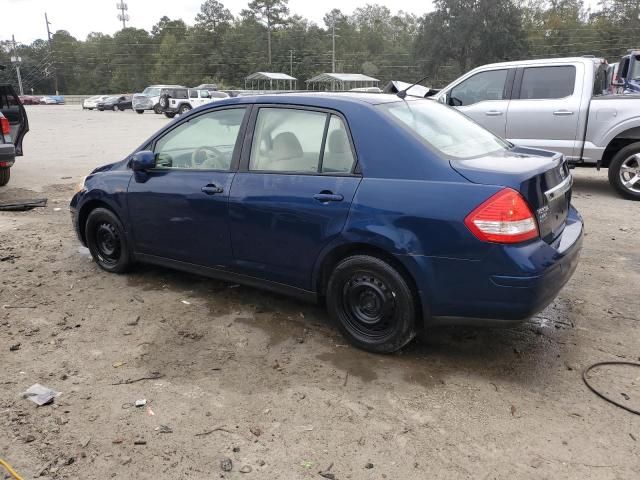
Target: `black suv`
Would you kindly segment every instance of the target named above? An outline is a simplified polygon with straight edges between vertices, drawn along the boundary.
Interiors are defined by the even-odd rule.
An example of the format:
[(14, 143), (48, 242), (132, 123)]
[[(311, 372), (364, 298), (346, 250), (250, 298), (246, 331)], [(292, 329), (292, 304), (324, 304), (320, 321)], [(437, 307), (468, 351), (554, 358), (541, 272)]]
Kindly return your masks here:
[[(9, 182), (10, 176), (10, 169), (13, 165), (15, 161), (15, 157), (23, 155), (22, 145), (22, 141), (29, 128), (26, 112), (17, 94), (11, 85), (4, 84), (0, 84), (0, 186), (4, 186)], [(1, 65), (0, 70), (5, 69)]]

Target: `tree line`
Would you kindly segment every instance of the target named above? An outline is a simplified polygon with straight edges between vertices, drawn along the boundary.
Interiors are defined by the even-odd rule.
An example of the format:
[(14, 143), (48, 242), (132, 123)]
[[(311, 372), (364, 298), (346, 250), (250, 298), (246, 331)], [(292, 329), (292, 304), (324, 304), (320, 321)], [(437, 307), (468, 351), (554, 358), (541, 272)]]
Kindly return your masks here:
[(56, 85), (61, 94), (84, 94), (108, 92), (135, 92), (154, 82), (193, 86), (202, 83), (216, 83), (222, 88), (243, 88), (245, 76), (258, 71), (284, 72), (298, 78), (300, 87), (304, 89), (304, 81), (319, 73), (332, 71), (332, 34), (336, 35), (335, 72), (364, 73), (385, 82), (392, 79), (411, 81), (427, 76), (426, 84), (437, 88), (475, 66), (498, 61), (593, 54), (615, 61), (631, 47), (640, 47), (640, 0), (602, 0), (594, 11), (588, 10), (581, 0), (434, 0), (432, 11), (420, 16), (369, 3), (348, 15), (337, 9), (326, 12), (322, 26), (289, 11), (288, 0), (254, 0), (236, 17), (219, 0), (205, 0), (191, 26), (181, 19), (160, 18), (150, 31), (129, 26), (111, 35), (92, 33), (84, 40), (78, 40), (65, 30), (57, 30), (48, 41), (40, 39), (28, 45), (20, 44), (15, 49), (9, 41), (0, 42), (0, 63), (9, 67), (0, 74), (0, 82), (18, 83), (10, 58), (16, 54), (22, 58), (21, 68), (25, 93), (54, 93)]

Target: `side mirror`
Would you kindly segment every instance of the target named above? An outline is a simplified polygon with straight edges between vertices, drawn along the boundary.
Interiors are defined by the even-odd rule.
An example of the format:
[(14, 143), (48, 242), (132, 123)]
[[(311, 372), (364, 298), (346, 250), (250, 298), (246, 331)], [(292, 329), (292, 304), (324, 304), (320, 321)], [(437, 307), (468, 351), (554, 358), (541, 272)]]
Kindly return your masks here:
[(155, 167), (155, 156), (153, 152), (148, 150), (144, 150), (135, 153), (132, 158), (131, 163), (131, 167), (133, 171), (144, 171)]

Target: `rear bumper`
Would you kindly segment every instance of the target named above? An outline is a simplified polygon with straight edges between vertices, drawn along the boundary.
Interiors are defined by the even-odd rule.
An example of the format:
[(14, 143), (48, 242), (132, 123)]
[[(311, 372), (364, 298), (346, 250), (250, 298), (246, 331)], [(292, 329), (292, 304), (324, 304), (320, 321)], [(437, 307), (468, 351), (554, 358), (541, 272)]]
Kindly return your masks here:
[(426, 324), (469, 324), (493, 326), (526, 320), (549, 305), (572, 276), (578, 264), (583, 238), (583, 221), (578, 212), (571, 206), (564, 232), (551, 244), (538, 240), (519, 246), (495, 245), (487, 256), (479, 260), (468, 260), (421, 257), (424, 263), (420, 269), (423, 273), (428, 272), (428, 276), (419, 288), (422, 293)]
[(10, 143), (4, 144), (6, 143), (0, 143), (0, 167), (4, 168), (13, 166), (15, 159), (16, 155), (15, 148), (14, 144)]

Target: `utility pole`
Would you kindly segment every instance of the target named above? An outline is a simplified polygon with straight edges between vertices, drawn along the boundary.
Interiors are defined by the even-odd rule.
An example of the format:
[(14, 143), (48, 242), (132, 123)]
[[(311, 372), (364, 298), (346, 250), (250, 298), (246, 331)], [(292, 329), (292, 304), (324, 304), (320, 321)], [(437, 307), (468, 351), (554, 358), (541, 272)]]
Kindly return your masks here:
[(48, 20), (47, 14), (45, 11), (45, 18), (47, 33), (49, 48), (50, 55), (52, 56), (53, 69), (54, 83), (54, 87), (56, 95), (60, 94), (59, 93), (58, 88), (58, 83), (57, 74), (55, 66), (55, 61), (53, 60), (52, 39), (52, 35), (50, 31), (49, 26), (51, 24)]
[(336, 45), (335, 41), (336, 37), (339, 37), (339, 35), (336, 35), (335, 30), (336, 30), (335, 23), (336, 21), (335, 16), (332, 19), (331, 30), (332, 28), (332, 33), (330, 34), (332, 38), (332, 73), (336, 73)]
[[(290, 76), (293, 77), (293, 54), (294, 50), (292, 49), (290, 49)], [(290, 78), (290, 90), (292, 90), (292, 81)]]
[(129, 16), (126, 12), (128, 9), (128, 5), (123, 1), (121, 1), (115, 5), (120, 12), (122, 12), (118, 14), (117, 18), (122, 21), (123, 29), (127, 28), (126, 27), (126, 21), (128, 21), (130, 17)]
[(11, 62), (15, 64), (16, 71), (19, 88), (20, 96), (24, 95), (20, 70), (21, 56), (20, 58), (17, 54), (15, 36), (12, 34), (13, 53), (15, 54), (11, 58)]

